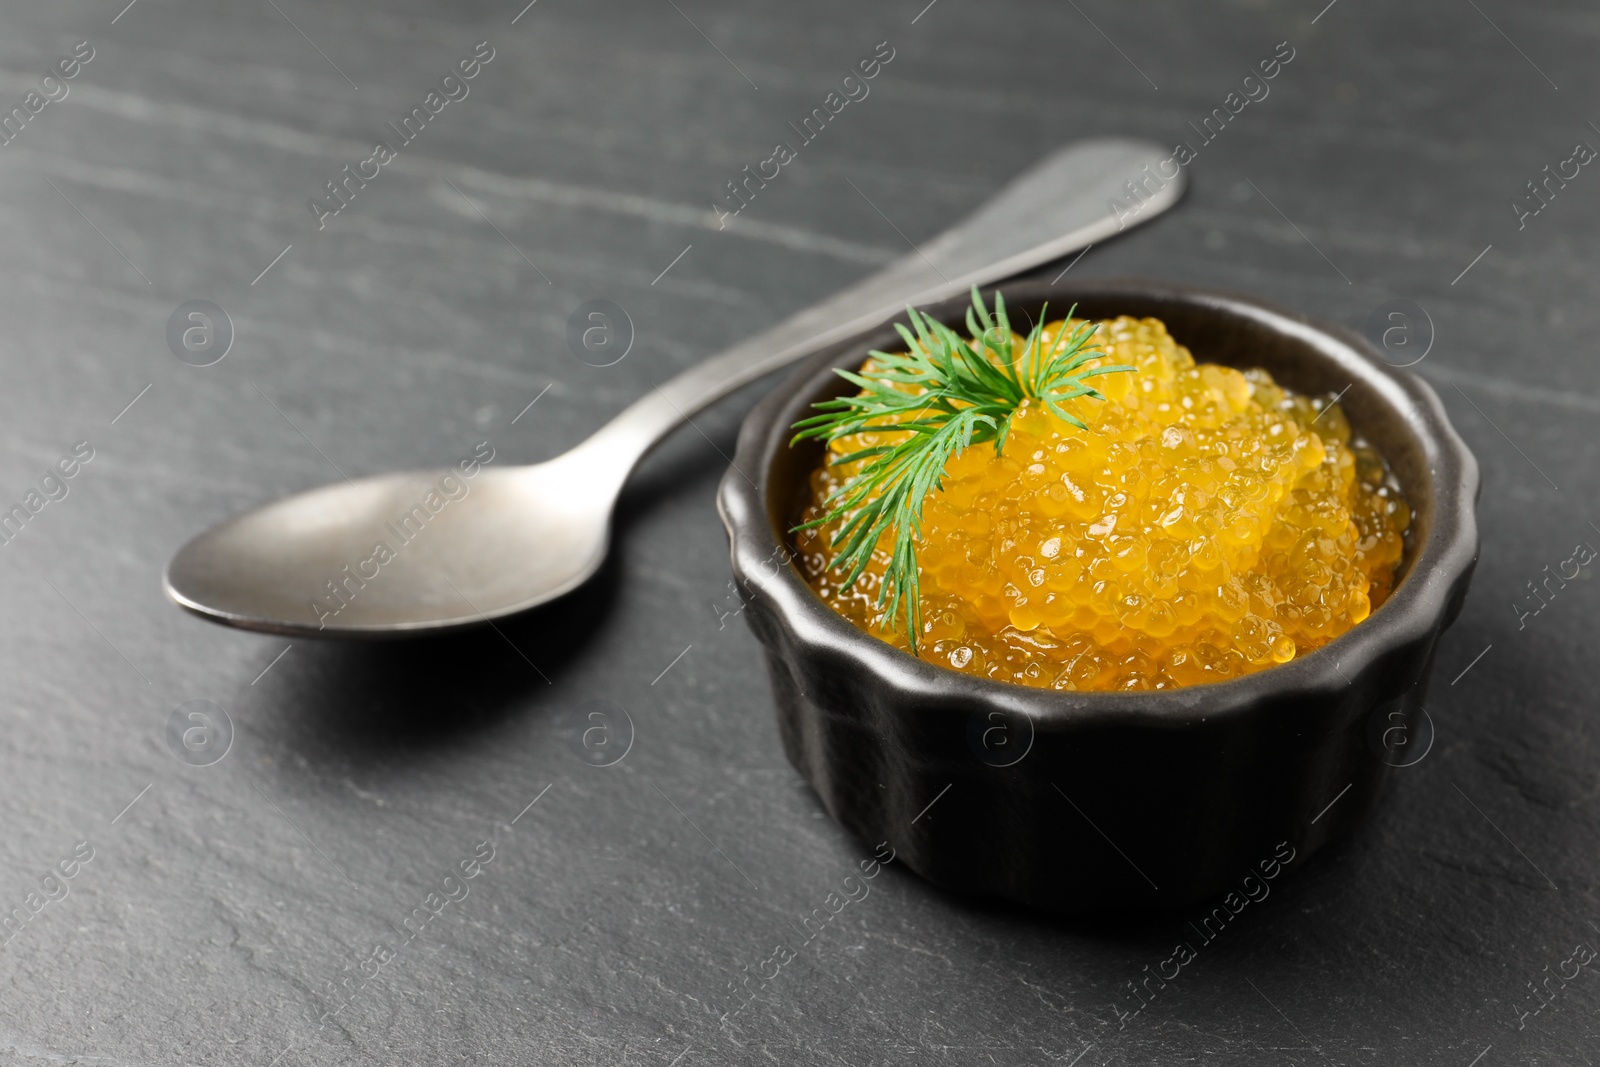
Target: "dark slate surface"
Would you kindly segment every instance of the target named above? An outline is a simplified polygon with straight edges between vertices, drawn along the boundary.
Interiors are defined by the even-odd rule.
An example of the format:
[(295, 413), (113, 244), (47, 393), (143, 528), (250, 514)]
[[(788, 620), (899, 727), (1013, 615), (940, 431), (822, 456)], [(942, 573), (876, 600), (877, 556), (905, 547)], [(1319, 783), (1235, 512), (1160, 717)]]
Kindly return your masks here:
[[(1585, 3), (1413, 2), (1245, 0), (1205, 4), (900, 2), (876, 4), (535, 3), (391, 3), (13, 2), (0, 15), (0, 104), (18, 106), (51, 63), (87, 39), (95, 57), (0, 153), (0, 499), (19, 502), (53, 462), (86, 440), (94, 457), (1, 553), (0, 908), (22, 908), (60, 861), (76, 874), (0, 950), (0, 1062), (22, 1064), (610, 1063), (1565, 1064), (1594, 1061), (1600, 981), (1572, 960), (1578, 943), (1600, 944), (1600, 753), (1589, 725), (1597, 680), (1592, 567), (1519, 627), (1516, 598), (1582, 541), (1600, 545), (1595, 494), (1600, 173), (1587, 166), (1519, 231), (1511, 198), (1595, 130), (1600, 13)], [(329, 647), (230, 632), (181, 615), (161, 598), (159, 568), (185, 536), (239, 508), (338, 477), (447, 462), (488, 438), (502, 464), (554, 455), (657, 381), (906, 251), (851, 181), (915, 241), (931, 235), (1053, 144), (1095, 132), (1180, 140), (1283, 40), (1296, 58), (1190, 167), (1192, 195), (1167, 218), (1089, 253), (1073, 270), (1230, 285), (1354, 327), (1390, 298), (1418, 301), (1438, 334), (1419, 371), (1435, 385), (1484, 467), (1483, 555), (1472, 599), (1441, 648), (1430, 706), (1438, 741), (1423, 763), (1397, 772), (1378, 815), (1359, 835), (1278, 880), (1141, 1011), (1129, 987), (1191, 934), (1186, 914), (1141, 923), (1065, 922), (949, 898), (891, 866), (806, 945), (798, 927), (868, 852), (829, 821), (781, 754), (756, 644), (733, 610), (713, 491), (751, 391), (718, 406), (655, 455), (627, 491), (611, 566), (571, 602), (489, 634), (401, 647)], [(857, 102), (725, 232), (710, 221), (709, 200), (885, 39), (896, 57)], [(496, 54), (470, 88), (319, 233), (306, 202), (484, 39)], [(628, 359), (596, 370), (566, 351), (565, 317), (595, 296), (621, 303), (638, 328)], [(193, 298), (222, 304), (238, 334), (226, 359), (205, 369), (175, 360), (163, 334), (172, 309)], [(609, 769), (583, 764), (566, 714), (589, 699), (620, 704), (636, 727), (631, 752)], [(236, 736), (213, 766), (180, 762), (165, 737), (175, 707), (199, 699), (226, 709)], [(732, 985), (783, 941), (798, 952), (742, 1011)], [(395, 953), (340, 1012), (329, 985), (381, 947)], [(402, 920), (448, 887), (453, 899), (407, 945)], [(485, 840), (495, 855), (470, 882), (443, 880)]]

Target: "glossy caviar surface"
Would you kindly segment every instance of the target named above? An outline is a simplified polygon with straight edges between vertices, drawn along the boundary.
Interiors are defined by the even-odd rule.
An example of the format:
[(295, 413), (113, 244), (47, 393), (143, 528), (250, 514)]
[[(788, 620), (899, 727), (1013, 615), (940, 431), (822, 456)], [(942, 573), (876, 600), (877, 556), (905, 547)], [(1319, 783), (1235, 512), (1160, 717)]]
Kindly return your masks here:
[[(1285, 662), (1325, 644), (1366, 618), (1390, 593), (1411, 514), (1380, 454), (1356, 440), (1338, 404), (1288, 393), (1261, 370), (1242, 371), (1196, 362), (1157, 319), (1121, 318), (1098, 322), (1095, 343), (1112, 363), (1136, 368), (1092, 379), (1106, 399), (1077, 398), (1066, 406), (1090, 428), (1082, 431), (1031, 402), (1023, 402), (999, 457), (991, 444), (974, 445), (948, 463), (942, 489), (927, 495), (918, 545), (922, 616), (921, 657), (962, 673), (1042, 688), (1083, 691), (1160, 689), (1233, 678)], [(889, 557), (886, 537), (865, 572), (847, 589), (830, 550), (838, 520), (795, 535), (803, 574), (825, 602), (875, 637), (909, 649), (876, 603)], [(887, 435), (860, 434), (831, 442), (826, 463), (814, 472), (802, 524), (828, 514), (823, 502), (861, 466), (830, 462)], [(1045, 327), (1044, 345), (1079, 323), (1074, 320)]]

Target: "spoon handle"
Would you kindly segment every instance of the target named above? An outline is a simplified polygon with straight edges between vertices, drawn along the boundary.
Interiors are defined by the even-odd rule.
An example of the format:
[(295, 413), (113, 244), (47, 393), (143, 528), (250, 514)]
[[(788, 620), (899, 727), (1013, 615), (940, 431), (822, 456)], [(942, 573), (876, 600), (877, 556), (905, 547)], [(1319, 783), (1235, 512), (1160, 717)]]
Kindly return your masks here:
[(1180, 198), (1186, 181), (1181, 171), (1165, 177), (1158, 167), (1169, 154), (1151, 142), (1119, 138), (1085, 140), (1060, 149), (1024, 172), (965, 220), (870, 277), (683, 372), (636, 401), (578, 447), (623, 477), (661, 439), (704, 407), (773, 370), (903, 312), (906, 307), (934, 303), (1068, 255), (1163, 212)]

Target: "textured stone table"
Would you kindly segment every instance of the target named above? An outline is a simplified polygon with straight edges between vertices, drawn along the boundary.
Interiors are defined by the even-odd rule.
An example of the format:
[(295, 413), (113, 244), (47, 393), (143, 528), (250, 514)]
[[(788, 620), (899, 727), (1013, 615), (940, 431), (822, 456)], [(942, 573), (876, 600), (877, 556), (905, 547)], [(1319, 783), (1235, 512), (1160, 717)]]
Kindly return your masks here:
[[(1577, 943), (1600, 944), (1600, 762), (1594, 584), (1587, 566), (1534, 616), (1527, 588), (1597, 532), (1600, 172), (1569, 160), (1595, 129), (1600, 13), (1587, 4), (1289, 2), (756, 4), (722, 10), (701, 0), (373, 5), (178, 0), (10, 2), (0, 16), (0, 113), (19, 108), (0, 156), (0, 502), (38, 508), (0, 551), (0, 910), (20, 909), (0, 948), (0, 1062), (11, 1064), (877, 1063), (1569, 1065), (1594, 1058), (1600, 980), (1573, 960)], [(1434, 384), (1484, 467), (1483, 554), (1470, 603), (1440, 649), (1430, 709), (1438, 737), (1426, 760), (1396, 772), (1378, 816), (1358, 835), (1283, 876), (1142, 1008), (1130, 986), (1167, 957), (1192, 915), (1135, 923), (1067, 922), (945, 896), (891, 864), (772, 977), (743, 983), (870, 852), (831, 823), (781, 754), (756, 643), (736, 614), (713, 496), (738, 423), (762, 385), (720, 405), (654, 455), (627, 490), (607, 571), (570, 601), (487, 632), (399, 647), (336, 647), (225, 631), (180, 614), (162, 599), (159, 569), (184, 537), (239, 508), (332, 479), (456, 459), (488, 440), (498, 465), (550, 456), (675, 371), (905, 252), (1058, 142), (1123, 131), (1195, 148), (1190, 196), (1174, 213), (1082, 257), (1082, 276), (1143, 275), (1235, 287), (1356, 328), (1389, 299), (1419, 303), (1436, 335), (1419, 372)], [(761, 160), (882, 41), (894, 58), (724, 230), (710, 207), (727, 181)], [(637, 338), (621, 363), (591, 367), (567, 350), (567, 316), (596, 297), (626, 308)], [(594, 699), (627, 709), (633, 747), (608, 768), (579, 759), (572, 712)], [(191, 299), (220, 304), (234, 332), (224, 359), (202, 329), (188, 363), (168, 349), (168, 317)], [(1196, 129), (1282, 41), (1294, 58), (1206, 144)], [(387, 163), (364, 162), (434, 90), (453, 94)], [(324, 190), (347, 166), (372, 176), (339, 203)], [(486, 40), (470, 82), (440, 82)]]

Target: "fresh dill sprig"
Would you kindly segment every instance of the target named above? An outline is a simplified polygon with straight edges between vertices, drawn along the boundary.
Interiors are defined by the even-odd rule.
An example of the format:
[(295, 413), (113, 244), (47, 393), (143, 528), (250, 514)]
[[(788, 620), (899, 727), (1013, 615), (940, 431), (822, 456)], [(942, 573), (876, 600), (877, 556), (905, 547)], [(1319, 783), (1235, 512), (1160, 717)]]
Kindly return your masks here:
[(1087, 322), (1058, 334), (1048, 353), (1043, 349), (1044, 310), (1026, 338), (1019, 340), (1011, 329), (1003, 299), (997, 291), (992, 314), (974, 286), (966, 321), (971, 340), (909, 307), (906, 314), (915, 333), (897, 322), (907, 353), (871, 352), (875, 367), (868, 375), (837, 368), (835, 372), (862, 392), (813, 404), (819, 413), (795, 423), (792, 444), (808, 439), (834, 440), (864, 433), (906, 435), (896, 443), (872, 445), (831, 459), (833, 465), (865, 461), (859, 472), (824, 501), (827, 515), (795, 528), (796, 532), (844, 519), (831, 544), (837, 551), (832, 566), (849, 570), (844, 589), (859, 579), (884, 533), (891, 534), (892, 554), (877, 601), (895, 626), (898, 614), (914, 655), (919, 654), (920, 600), (916, 543), (920, 534), (923, 503), (929, 490), (940, 489), (948, 461), (973, 444), (993, 440), (997, 457), (1005, 444), (1012, 418), (1024, 400), (1036, 400), (1061, 419), (1086, 431), (1089, 427), (1061, 405), (1080, 396), (1105, 399), (1084, 380), (1095, 375), (1136, 369), (1117, 364), (1083, 370), (1084, 363), (1108, 353), (1090, 345), (1096, 327)]

